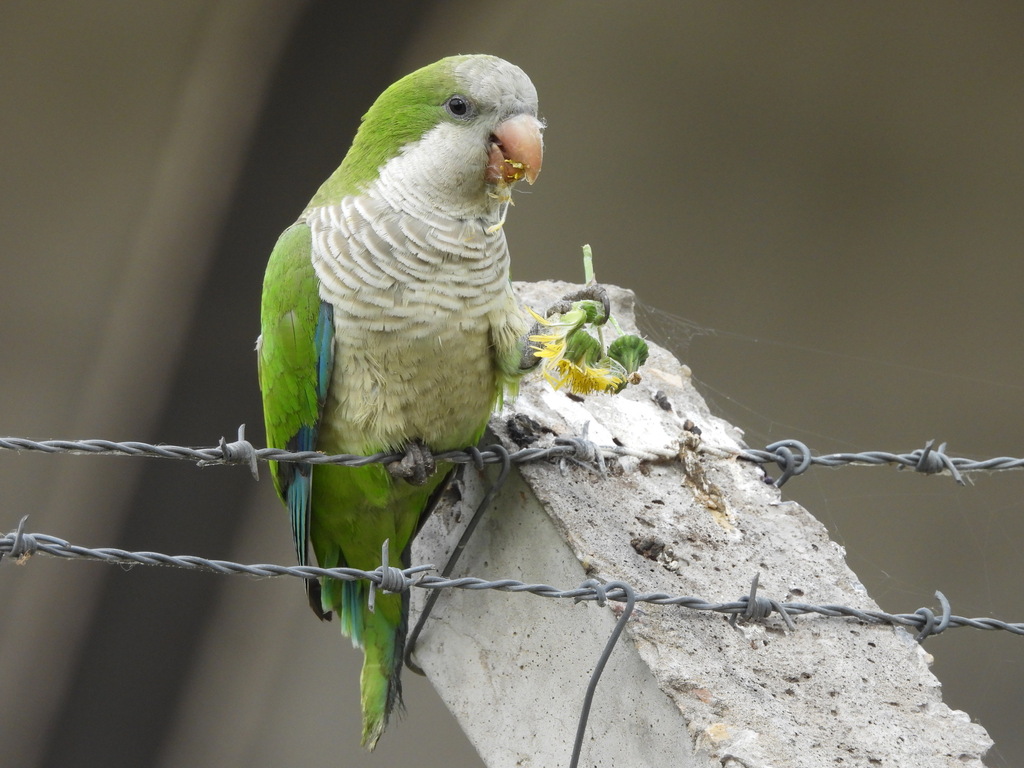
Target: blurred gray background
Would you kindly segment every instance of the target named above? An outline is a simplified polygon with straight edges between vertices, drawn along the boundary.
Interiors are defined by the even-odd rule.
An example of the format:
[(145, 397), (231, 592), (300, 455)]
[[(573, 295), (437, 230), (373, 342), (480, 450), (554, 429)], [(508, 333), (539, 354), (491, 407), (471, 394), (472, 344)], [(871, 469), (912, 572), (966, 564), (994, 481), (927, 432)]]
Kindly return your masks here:
[[(819, 452), (877, 449), (907, 452), (936, 437), (956, 456), (1024, 456), (1021, 323), (1024, 235), (1024, 6), (1016, 2), (705, 3), (547, 0), (347, 3), (274, 0), (34, 2), (8, 0), (0, 11), (0, 434), (41, 438), (108, 438), (209, 446), (244, 422), (254, 443), (263, 444), (253, 348), (263, 267), (273, 242), (342, 158), (362, 113), (384, 86), (415, 67), (455, 52), (491, 52), (520, 64), (535, 80), (547, 122), (545, 169), (537, 186), (521, 196), (507, 226), (517, 279), (581, 279), (579, 246), (593, 244), (599, 279), (632, 288), (649, 308), (650, 332), (688, 362), (713, 409), (745, 430), (751, 446), (795, 436)], [(393, 726), (373, 757), (358, 751), (357, 652), (310, 614), (297, 584), (38, 559), (0, 569), (0, 737), (6, 766), (276, 766), (478, 765), (479, 761), (426, 683), (407, 674), (408, 716)], [(976, 476), (971, 486), (884, 468), (812, 471), (784, 489), (826, 523), (873, 596), (890, 612), (913, 612), (943, 590), (959, 614), (1024, 621), (1022, 473)], [(83, 543), (250, 561), (292, 562), (288, 524), (267, 480), (255, 485), (245, 471), (156, 460), (0, 454), (0, 530), (31, 513), (29, 528)], [(960, 629), (927, 641), (948, 702), (986, 725), (997, 742), (989, 765), (1008, 766), (1024, 749), (1019, 723), (1024, 639)]]

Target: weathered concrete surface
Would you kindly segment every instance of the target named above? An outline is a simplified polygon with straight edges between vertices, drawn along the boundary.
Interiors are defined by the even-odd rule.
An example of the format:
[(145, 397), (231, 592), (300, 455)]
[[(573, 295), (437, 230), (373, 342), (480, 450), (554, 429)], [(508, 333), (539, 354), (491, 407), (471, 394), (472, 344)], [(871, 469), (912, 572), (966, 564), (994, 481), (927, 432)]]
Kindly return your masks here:
[[(511, 451), (507, 419), (524, 413), (543, 426), (536, 444), (584, 432), (599, 445), (617, 444), (672, 458), (655, 461), (624, 460), (608, 477), (571, 465), (565, 474), (549, 462), (521, 465), (502, 492), (461, 559), (456, 574), (541, 582), (568, 589), (591, 577), (630, 582), (638, 592), (663, 592), (727, 602), (745, 593), (754, 574), (760, 573), (761, 593), (777, 599), (877, 609), (823, 526), (808, 512), (765, 483), (761, 470), (733, 458), (740, 445), (737, 430), (711, 414), (678, 361), (654, 345), (642, 383), (619, 395), (575, 401), (533, 376), (511, 408), (492, 421), (492, 429)], [(928, 669), (931, 658), (904, 630), (812, 616), (796, 618), (796, 632), (788, 632), (780, 619), (734, 629), (719, 615), (640, 603), (612, 657), (597, 692), (581, 760), (585, 766), (723, 766), (727, 768), (866, 766), (935, 768), (977, 766), (991, 742), (983, 728), (941, 702), (940, 684)], [(489, 591), (450, 591), (441, 597), (416, 651), (420, 663), (489, 766), (566, 766), (587, 681), (620, 608)], [(471, 470), (454, 497), (433, 516), (414, 548), (414, 562), (441, 564), (482, 492), (481, 474)], [(517, 285), (524, 302), (540, 311), (572, 287), (564, 284)], [(613, 288), (614, 315), (627, 327), (632, 324), (632, 294)], [(699, 441), (683, 427), (688, 419), (701, 429)]]

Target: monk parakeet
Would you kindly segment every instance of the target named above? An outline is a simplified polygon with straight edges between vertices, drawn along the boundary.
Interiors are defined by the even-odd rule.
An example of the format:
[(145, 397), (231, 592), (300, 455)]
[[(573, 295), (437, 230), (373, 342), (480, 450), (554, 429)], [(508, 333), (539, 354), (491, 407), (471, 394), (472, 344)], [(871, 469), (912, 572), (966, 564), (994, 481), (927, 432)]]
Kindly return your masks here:
[[(509, 281), (509, 256), (503, 227), (513, 185), (522, 178), (533, 184), (542, 166), (542, 123), (538, 120), (536, 89), (522, 69), (490, 55), (448, 57), (406, 76), (385, 90), (364, 116), (342, 165), (323, 183), (297, 221), (281, 235), (271, 255), (263, 285), (261, 335), (257, 346), (268, 446), (292, 450), (361, 454), (405, 451), (414, 478), (402, 479), (379, 463), (360, 468), (289, 463), (271, 464), (275, 487), (288, 509), (299, 564), (308, 564), (310, 547), (320, 567), (379, 568), (383, 540), (390, 540), (390, 566), (407, 567), (409, 544), (444, 486), (447, 472), (431, 472), (431, 452), (462, 448), (480, 440), (490, 413), (535, 359), (524, 353), (526, 323)], [(401, 699), (400, 673), (407, 626), (407, 595), (377, 593), (375, 611), (368, 611), (366, 582), (307, 581), (311, 608), (324, 620), (337, 612), (342, 632), (366, 654), (361, 675), (362, 744), (372, 750)]]

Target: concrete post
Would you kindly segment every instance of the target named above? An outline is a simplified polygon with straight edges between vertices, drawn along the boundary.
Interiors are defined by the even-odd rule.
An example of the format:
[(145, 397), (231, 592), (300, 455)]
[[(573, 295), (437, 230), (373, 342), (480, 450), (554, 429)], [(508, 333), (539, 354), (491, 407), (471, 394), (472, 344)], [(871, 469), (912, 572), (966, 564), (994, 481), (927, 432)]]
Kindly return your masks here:
[[(569, 590), (589, 578), (627, 581), (639, 592), (662, 592), (728, 603), (746, 593), (757, 572), (762, 593), (780, 600), (878, 609), (819, 521), (765, 482), (761, 469), (734, 458), (742, 443), (738, 430), (712, 415), (690, 381), (689, 369), (654, 344), (640, 384), (619, 395), (573, 399), (534, 376), (524, 384), (520, 397), (492, 421), (492, 431), (512, 451), (527, 438), (542, 446), (557, 436), (587, 435), (598, 445), (622, 444), (649, 458), (616, 459), (606, 477), (580, 466), (533, 462), (515, 469), (463, 555), (455, 574), (539, 582)], [(641, 603), (631, 618), (598, 687), (583, 746), (581, 766), (715, 766), (719, 768), (808, 768), (821, 766), (978, 767), (991, 742), (984, 729), (942, 702), (939, 683), (928, 669), (931, 658), (906, 630), (818, 616), (797, 617), (791, 633), (779, 617), (732, 628), (722, 615)], [(441, 596), (419, 641), (415, 656), (489, 767), (567, 766), (586, 685), (623, 604), (579, 604), (529, 595), (451, 590)], [(413, 549), (413, 562), (442, 565), (494, 472), (471, 469), (428, 523)], [(541, 311), (573, 286), (548, 283), (516, 286), (526, 304)], [(611, 288), (614, 314), (626, 328), (632, 325), (632, 293)], [(422, 590), (414, 590), (414, 615), (424, 601)]]

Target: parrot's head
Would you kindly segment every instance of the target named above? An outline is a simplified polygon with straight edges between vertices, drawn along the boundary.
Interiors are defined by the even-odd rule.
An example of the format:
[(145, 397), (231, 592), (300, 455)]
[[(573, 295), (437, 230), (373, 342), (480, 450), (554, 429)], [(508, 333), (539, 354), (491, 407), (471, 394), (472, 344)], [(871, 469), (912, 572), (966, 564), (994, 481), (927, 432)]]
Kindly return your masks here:
[(538, 106), (536, 90), (527, 75), (517, 66), (492, 55), (451, 56), (411, 73), (385, 90), (364, 116), (352, 146), (336, 176), (317, 195), (330, 191), (332, 197), (361, 193), (376, 182), (402, 196), (459, 215), (484, 215), (509, 198), (508, 189), (523, 178), (532, 185), (541, 169), (543, 152), (542, 123), (537, 117)]

